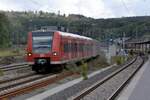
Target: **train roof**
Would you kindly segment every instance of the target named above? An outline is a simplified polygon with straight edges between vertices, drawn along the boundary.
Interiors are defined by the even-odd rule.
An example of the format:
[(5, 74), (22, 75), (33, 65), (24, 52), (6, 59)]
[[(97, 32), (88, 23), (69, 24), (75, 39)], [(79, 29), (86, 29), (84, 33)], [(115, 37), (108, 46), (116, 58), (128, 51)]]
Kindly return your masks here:
[(45, 30), (41, 29), (43, 30), (36, 30), (31, 32), (56, 32), (56, 30)]
[(89, 37), (79, 35), (71, 33), (59, 31), (53, 30), (37, 30), (35, 31), (31, 31), (34, 32), (59, 32), (60, 35), (64, 36), (68, 36), (76, 38), (84, 39), (91, 40), (95, 40)]
[(90, 40), (94, 40), (91, 38), (87, 37), (75, 34), (65, 32), (57, 31), (61, 34), (60, 35), (64, 36), (68, 36), (78, 38)]

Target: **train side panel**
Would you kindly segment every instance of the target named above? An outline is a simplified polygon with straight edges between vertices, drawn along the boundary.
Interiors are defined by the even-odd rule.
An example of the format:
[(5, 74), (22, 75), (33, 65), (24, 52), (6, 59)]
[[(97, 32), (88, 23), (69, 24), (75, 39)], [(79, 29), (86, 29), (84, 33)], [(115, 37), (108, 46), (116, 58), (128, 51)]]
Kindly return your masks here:
[(27, 47), (26, 50), (27, 50), (26, 53), (27, 57), (26, 55), (26, 60), (29, 62), (33, 62), (33, 58), (32, 47), (32, 32), (29, 32), (28, 35)]
[[(35, 31), (33, 32), (29, 32), (28, 35), (27, 52), (27, 56), (26, 58), (28, 62), (32, 62), (35, 65), (39, 65), (33, 67), (33, 70), (38, 71), (45, 69), (43, 70), (45, 70), (53, 65), (69, 63), (70, 62), (74, 62), (93, 57), (97, 55), (99, 51), (98, 42), (90, 38), (73, 34), (69, 33), (62, 32), (58, 31)], [(31, 34), (34, 33), (33, 35)], [(39, 35), (36, 34), (38, 33)], [(47, 51), (42, 51), (45, 50)]]
[(62, 55), (61, 46), (61, 37), (59, 33), (60, 32), (55, 32), (54, 34), (52, 46), (52, 53), (51, 60), (51, 64), (59, 64), (61, 60)]

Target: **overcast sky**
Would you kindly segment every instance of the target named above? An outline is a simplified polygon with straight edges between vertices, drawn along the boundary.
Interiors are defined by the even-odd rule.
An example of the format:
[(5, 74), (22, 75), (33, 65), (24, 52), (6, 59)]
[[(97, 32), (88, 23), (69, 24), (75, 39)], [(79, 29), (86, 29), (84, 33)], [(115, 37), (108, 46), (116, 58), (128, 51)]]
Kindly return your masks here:
[(109, 18), (120, 17), (135, 16), (139, 16), (150, 15), (150, 0), (0, 0), (0, 10), (7, 10), (22, 11), (26, 10), (27, 11), (31, 10), (33, 11), (37, 10), (37, 11), (41, 10), (49, 12), (53, 12), (58, 13), (59, 10), (61, 14), (67, 14), (65, 15), (72, 14), (81, 14), (88, 17), (99, 18)]

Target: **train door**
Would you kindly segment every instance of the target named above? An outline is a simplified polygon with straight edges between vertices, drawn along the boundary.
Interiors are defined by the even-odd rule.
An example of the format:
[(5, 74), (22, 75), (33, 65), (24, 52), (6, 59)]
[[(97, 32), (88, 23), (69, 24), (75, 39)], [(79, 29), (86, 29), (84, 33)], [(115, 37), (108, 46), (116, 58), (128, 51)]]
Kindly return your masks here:
[(80, 53), (79, 48), (79, 43), (81, 42), (77, 41), (76, 41), (77, 53), (76, 51), (77, 57), (76, 56), (77, 60), (80, 56), (80, 54), (79, 51)]
[(75, 42), (73, 38), (72, 41), (71, 46), (72, 56), (73, 60), (75, 57), (75, 46), (74, 48)]
[(62, 60), (66, 59), (65, 58), (65, 51), (66, 47), (65, 49), (65, 43), (61, 35), (60, 48), (61, 61)]
[(77, 44), (77, 40), (76, 39), (74, 46), (75, 44), (75, 51), (74, 49), (75, 54), (75, 58), (79, 57), (78, 56)]
[(69, 59), (67, 60), (72, 59), (72, 47), (71, 42), (72, 44), (71, 40), (68, 40), (68, 50), (69, 48), (68, 57)]
[(70, 58), (71, 60), (71, 54), (70, 50), (71, 52), (70, 47), (70, 41), (66, 36), (64, 39), (64, 57), (67, 62)]
[(78, 46), (78, 58), (79, 58), (83, 57), (81, 55), (81, 41), (79, 39)]
[(85, 57), (84, 56), (84, 47), (83, 49), (84, 45), (84, 41), (82, 41), (81, 44), (81, 58)]
[(62, 58), (63, 60), (67, 60), (68, 56), (68, 45), (67, 47), (68, 43), (67, 45), (67, 40), (64, 36), (62, 39), (63, 50), (61, 51), (63, 52), (62, 55), (63, 55)]
[(87, 40), (85, 46), (86, 54), (86, 58), (88, 55), (88, 50), (87, 45), (88, 47), (88, 42)]

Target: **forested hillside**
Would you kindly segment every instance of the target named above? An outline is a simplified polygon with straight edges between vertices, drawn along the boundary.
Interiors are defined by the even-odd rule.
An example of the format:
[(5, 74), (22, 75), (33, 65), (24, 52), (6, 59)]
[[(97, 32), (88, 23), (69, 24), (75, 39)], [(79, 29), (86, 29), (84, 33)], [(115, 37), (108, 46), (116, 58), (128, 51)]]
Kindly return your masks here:
[(5, 46), (9, 46), (10, 45), (10, 41), (9, 43), (10, 39), (9, 41), (10, 37), (10, 23), (7, 17), (4, 13), (0, 13), (0, 47)]
[(1, 10), (0, 15), (0, 47), (7, 47), (13, 44), (26, 44), (27, 32), (29, 31), (36, 30), (41, 28), (41, 26), (62, 26), (67, 28), (69, 32), (72, 32), (76, 34), (79, 34), (91, 37), (100, 40), (108, 40), (109, 38), (113, 38), (122, 37), (124, 33), (126, 37), (127, 36), (135, 37), (135, 36), (139, 37), (145, 34), (149, 34), (150, 30), (150, 18), (149, 16), (135, 17), (115, 18), (111, 19), (98, 19), (88, 18), (84, 16), (80, 15), (76, 15), (72, 14), (68, 16), (64, 15), (61, 15), (53, 13), (41, 12), (43, 11), (37, 12), (13, 12), (15, 11), (7, 12), (2, 12)]

